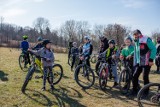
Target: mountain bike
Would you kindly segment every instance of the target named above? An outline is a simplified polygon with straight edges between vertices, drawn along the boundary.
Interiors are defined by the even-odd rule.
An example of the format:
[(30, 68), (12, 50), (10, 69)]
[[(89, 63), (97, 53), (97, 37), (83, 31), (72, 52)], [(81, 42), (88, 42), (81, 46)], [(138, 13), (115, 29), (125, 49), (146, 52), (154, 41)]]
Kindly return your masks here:
[(88, 57), (87, 57), (82, 60), (82, 64), (81, 64), (76, 67), (75, 73), (74, 77), (75, 75), (75, 80), (79, 86), (83, 88), (83, 89), (87, 89), (91, 87), (95, 82), (95, 76), (93, 70), (87, 65), (86, 61)]
[[(146, 85), (142, 88), (140, 90), (138, 93), (137, 98), (138, 103), (139, 107), (160, 107), (160, 83), (150, 83)], [(149, 88), (149, 92), (146, 96), (145, 94), (145, 91), (148, 90)]]
[[(25, 93), (26, 88), (30, 80), (31, 80), (36, 69), (38, 66), (40, 69), (40, 73), (41, 71), (42, 76), (38, 77), (40, 76), (35, 76), (36, 79), (40, 79), (39, 78), (43, 79), (43, 70), (41, 60), (39, 60), (39, 58), (44, 59), (46, 58), (39, 56), (38, 56), (34, 54), (35, 58), (34, 56), (34, 62), (33, 60), (31, 66), (28, 70), (28, 72), (26, 76), (25, 80), (21, 89), (22, 93)], [(48, 71), (47, 78), (48, 83), (51, 84), (55, 85), (59, 83), (62, 78), (63, 74), (63, 69), (61, 65), (59, 64), (53, 64), (52, 70), (53, 74), (53, 79), (50, 72)], [(50, 69), (46, 69), (48, 70)]]
[[(25, 70), (29, 68), (29, 61), (27, 57), (27, 53), (29, 53), (28, 51), (24, 51), (20, 54), (19, 59), (19, 65), (21, 69), (21, 70)], [(30, 54), (29, 54), (30, 62), (32, 62), (33, 58), (34, 57)]]
[(130, 60), (126, 59), (123, 60), (124, 69), (121, 71), (119, 81), (120, 91), (123, 93), (128, 93), (128, 91), (129, 91), (133, 76), (132, 72), (132, 68), (130, 68), (130, 62), (129, 64)]

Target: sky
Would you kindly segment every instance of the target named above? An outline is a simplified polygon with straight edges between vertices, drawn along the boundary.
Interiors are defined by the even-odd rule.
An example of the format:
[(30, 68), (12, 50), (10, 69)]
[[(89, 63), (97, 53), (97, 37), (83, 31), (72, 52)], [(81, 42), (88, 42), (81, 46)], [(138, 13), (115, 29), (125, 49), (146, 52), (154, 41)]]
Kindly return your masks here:
[(160, 31), (160, 0), (0, 0), (0, 16), (4, 16), (4, 22), (18, 25), (23, 27), (28, 26), (33, 27), (33, 22), (36, 18), (40, 17), (44, 17), (50, 21), (51, 27), (52, 29), (60, 27), (66, 20), (70, 20), (73, 19), (79, 21), (87, 21), (92, 25), (99, 24), (103, 25), (112, 24), (116, 24), (114, 23), (125, 25), (123, 26), (131, 27), (131, 30), (137, 29), (141, 30), (143, 34), (147, 35), (151, 35), (152, 32), (156, 31)]

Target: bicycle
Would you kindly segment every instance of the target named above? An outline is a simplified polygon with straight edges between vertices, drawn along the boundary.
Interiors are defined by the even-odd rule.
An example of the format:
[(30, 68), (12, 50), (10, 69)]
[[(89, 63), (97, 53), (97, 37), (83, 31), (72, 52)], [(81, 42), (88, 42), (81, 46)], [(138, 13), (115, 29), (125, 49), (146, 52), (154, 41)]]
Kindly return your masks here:
[(129, 64), (130, 60), (126, 59), (125, 58), (123, 62), (124, 68), (120, 74), (119, 82), (120, 90), (120, 91), (125, 94), (126, 92), (127, 94), (130, 88), (131, 82), (133, 77), (132, 70), (130, 67), (130, 62)]
[[(108, 77), (111, 79), (115, 77), (112, 76), (112, 68), (111, 67), (112, 65), (107, 63), (106, 58), (107, 57), (101, 57), (102, 60), (100, 61), (102, 62), (99, 72), (99, 84), (101, 89), (104, 90), (105, 90), (107, 85)], [(114, 63), (113, 59), (112, 62)]]
[[(28, 66), (27, 66), (29, 62), (26, 54), (28, 53), (28, 51), (24, 51), (20, 54), (19, 59), (19, 65), (21, 69), (21, 70), (25, 70), (25, 68), (28, 69), (30, 67)], [(30, 62), (32, 62), (33, 58), (34, 57), (30, 54), (29, 53)]]
[(93, 87), (93, 85), (95, 82), (95, 76), (93, 70), (86, 64), (87, 56), (86, 58), (82, 60), (82, 64), (81, 64), (76, 67), (75, 73), (74, 77), (75, 75), (75, 80), (79, 86), (83, 88), (84, 89), (89, 89), (92, 85)]
[[(26, 88), (30, 80), (31, 80), (34, 73), (37, 67), (37, 65), (40, 69), (40, 71), (42, 75), (41, 77), (36, 76), (35, 78), (37, 79), (41, 78), (42, 80), (43, 76), (43, 73), (42, 64), (40, 60), (37, 58), (42, 58), (42, 59), (45, 57), (41, 57), (34, 54), (35, 58), (34, 57), (34, 61), (32, 61), (31, 67), (30, 67), (26, 76), (25, 80), (21, 89), (22, 93), (25, 93)], [(49, 84), (51, 84), (55, 85), (59, 83), (62, 78), (63, 74), (63, 69), (61, 65), (59, 64), (53, 64), (52, 73), (53, 71), (53, 78), (51, 78), (49, 71), (47, 75), (47, 80)], [(53, 80), (53, 84), (52, 82)]]
[[(138, 93), (137, 98), (138, 103), (139, 107), (148, 107), (146, 106), (151, 107), (151, 106), (154, 107), (155, 106), (160, 107), (160, 83), (150, 83), (146, 85), (142, 88), (140, 90)], [(144, 96), (144, 94), (147, 88), (147, 91), (149, 87), (149, 91), (148, 95)]]

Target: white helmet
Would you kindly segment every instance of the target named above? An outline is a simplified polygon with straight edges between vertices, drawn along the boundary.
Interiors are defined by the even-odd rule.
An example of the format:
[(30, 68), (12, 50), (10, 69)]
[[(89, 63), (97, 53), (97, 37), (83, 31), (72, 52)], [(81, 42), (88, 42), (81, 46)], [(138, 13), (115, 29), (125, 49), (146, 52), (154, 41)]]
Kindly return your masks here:
[(75, 42), (74, 41), (72, 45), (75, 47), (77, 46), (77, 43)]
[(90, 36), (86, 35), (88, 36), (84, 36), (84, 39), (89, 40), (90, 40)]

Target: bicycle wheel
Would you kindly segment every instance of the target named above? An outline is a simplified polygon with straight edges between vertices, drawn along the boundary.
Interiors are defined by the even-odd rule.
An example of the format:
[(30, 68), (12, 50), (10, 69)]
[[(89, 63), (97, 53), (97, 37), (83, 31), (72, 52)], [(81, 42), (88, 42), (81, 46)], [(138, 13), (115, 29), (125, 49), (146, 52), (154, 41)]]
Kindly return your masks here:
[[(54, 64), (52, 70), (53, 74), (53, 78), (51, 78), (50, 74), (47, 79), (48, 79), (49, 84), (53, 84), (51, 82), (53, 81), (54, 86), (55, 85), (59, 83), (62, 78), (63, 74), (63, 69), (61, 65), (59, 64)], [(51, 80), (52, 79), (54, 80)]]
[(86, 66), (83, 64), (82, 64), (78, 66), (75, 71), (75, 79), (78, 85), (83, 88), (86, 89), (90, 88), (94, 83), (95, 81), (95, 76), (93, 71), (90, 67)]
[(25, 79), (24, 83), (21, 89), (22, 93), (25, 93), (25, 90), (28, 84), (32, 77), (35, 70), (35, 68), (33, 67), (31, 67), (28, 72)]
[[(158, 83), (151, 83), (146, 85), (142, 88), (141, 89), (138, 93), (137, 98), (139, 107), (152, 107), (150, 106), (155, 107), (160, 107), (160, 84)], [(145, 91), (148, 90), (149, 87), (149, 92), (146, 96), (145, 94)]]
[(94, 56), (92, 56), (90, 61), (94, 64), (95, 63), (97, 62), (97, 58), (94, 54)]
[(99, 84), (101, 89), (104, 90), (106, 89), (107, 82), (107, 78), (108, 76), (106, 72), (106, 69), (104, 67), (101, 72), (100, 70), (99, 80)]
[(102, 63), (101, 61), (98, 61), (95, 66), (95, 71), (97, 75), (98, 77), (99, 75), (99, 71), (101, 67)]
[(120, 91), (124, 94), (128, 93), (129, 89), (130, 89), (131, 81), (131, 74), (129, 72), (131, 71), (127, 71), (125, 68), (123, 71), (122, 69), (122, 73), (121, 71), (119, 81)]
[(22, 71), (24, 69), (25, 63), (24, 55), (21, 54), (19, 57), (19, 65)]

